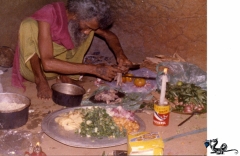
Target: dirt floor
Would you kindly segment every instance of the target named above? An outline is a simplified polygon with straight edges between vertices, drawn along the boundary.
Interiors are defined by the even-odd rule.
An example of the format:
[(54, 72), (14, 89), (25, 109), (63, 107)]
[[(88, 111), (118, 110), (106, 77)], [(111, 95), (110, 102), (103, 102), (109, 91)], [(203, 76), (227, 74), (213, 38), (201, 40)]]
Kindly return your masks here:
[[(14, 129), (18, 132), (25, 131), (31, 133), (34, 137), (30, 141), (34, 144), (39, 141), (41, 144), (42, 149), (48, 156), (63, 155), (61, 156), (74, 155), (102, 155), (103, 151), (107, 155), (112, 155), (114, 150), (127, 150), (127, 143), (121, 145), (109, 147), (101, 148), (88, 148), (74, 147), (66, 145), (52, 138), (43, 132), (42, 131), (41, 124), (44, 118), (50, 113), (64, 108), (65, 107), (56, 104), (51, 100), (45, 101), (37, 98), (36, 88), (35, 84), (27, 81), (23, 82), (26, 87), (25, 93), (22, 88), (16, 88), (11, 85), (11, 75), (12, 69), (10, 68), (1, 76), (2, 80), (3, 88), (4, 92), (17, 93), (28, 97), (31, 101), (31, 105), (29, 109), (29, 117), (28, 121), (24, 126)], [(153, 115), (151, 111), (147, 113), (146, 112), (136, 113), (144, 122), (146, 126), (146, 131), (153, 132), (159, 132), (162, 136), (163, 139), (179, 134), (207, 127), (207, 114), (195, 115), (187, 122), (183, 126), (176, 126), (190, 115), (186, 115), (174, 113), (170, 113), (170, 118), (169, 125), (165, 127), (159, 127), (153, 125)], [(207, 138), (207, 132), (205, 131), (200, 133), (181, 137), (165, 142), (164, 155), (206, 155), (207, 151), (206, 147), (204, 146), (204, 142)], [(93, 77), (83, 77), (83, 87), (91, 92), (92, 92), (98, 88), (93, 82), (97, 79)], [(12, 130), (1, 130), (0, 133), (2, 136)], [(23, 147), (17, 151), (27, 151), (28, 149), (22, 145), (19, 147)], [(55, 83), (55, 79), (48, 82), (51, 85)], [(14, 146), (18, 146), (13, 144), (11, 149), (14, 149)]]

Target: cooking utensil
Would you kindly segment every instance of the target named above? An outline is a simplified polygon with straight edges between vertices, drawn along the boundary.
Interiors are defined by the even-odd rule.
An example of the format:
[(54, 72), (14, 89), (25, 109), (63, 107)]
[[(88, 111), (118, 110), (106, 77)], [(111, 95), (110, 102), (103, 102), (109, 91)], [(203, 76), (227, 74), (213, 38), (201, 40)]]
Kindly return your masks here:
[[(67, 108), (53, 112), (47, 115), (43, 120), (41, 125), (42, 129), (47, 135), (63, 144), (75, 147), (92, 148), (101, 148), (114, 146), (121, 145), (127, 143), (127, 137), (113, 138), (111, 139), (107, 137), (100, 138), (90, 137), (83, 137), (79, 134), (77, 134), (73, 131), (65, 131), (63, 127), (59, 125), (55, 122), (55, 118), (62, 114), (72, 111), (75, 109), (83, 108), (87, 108), (91, 106), (79, 106), (81, 107)], [(138, 123), (140, 127), (139, 131), (144, 131), (146, 128), (144, 121), (139, 117), (136, 114), (134, 117), (135, 119)], [(100, 106), (103, 107), (105, 106)]]
[(9, 105), (13, 103), (20, 104), (24, 104), (26, 105), (20, 108), (9, 110), (0, 110), (0, 129), (12, 129), (20, 127), (24, 125), (25, 125), (28, 120), (28, 117), (29, 113), (28, 113), (31, 102), (29, 98), (25, 96), (19, 94), (13, 93), (0, 93), (0, 103), (8, 103)]
[(51, 86), (53, 92), (52, 97), (53, 101), (57, 104), (68, 107), (71, 107), (80, 106), (83, 96), (86, 92), (84, 88), (83, 87), (72, 84), (66, 83), (56, 83)]
[(135, 70), (140, 68), (140, 64), (134, 64), (130, 66), (129, 69), (131, 70)]
[(198, 114), (202, 113), (202, 112), (195, 110), (194, 110), (188, 118), (187, 118), (178, 125), (179, 126), (181, 126), (182, 125), (190, 119), (196, 114)]
[(136, 78), (141, 78), (145, 79), (156, 80), (156, 77), (152, 77), (140, 76), (134, 76), (128, 75), (124, 75), (121, 77), (125, 77)]
[[(126, 67), (130, 68), (128, 69), (131, 70), (135, 70), (140, 68), (140, 64), (134, 64)], [(111, 66), (116, 67), (118, 66), (115, 64)]]

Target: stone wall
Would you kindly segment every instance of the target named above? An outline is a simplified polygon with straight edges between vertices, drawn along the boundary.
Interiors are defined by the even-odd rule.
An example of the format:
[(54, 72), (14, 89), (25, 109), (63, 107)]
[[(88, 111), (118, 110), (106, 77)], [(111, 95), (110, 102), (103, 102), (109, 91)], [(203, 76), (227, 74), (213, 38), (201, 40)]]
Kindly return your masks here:
[[(109, 0), (112, 8), (115, 19), (115, 22), (111, 30), (116, 33), (127, 56), (134, 62), (139, 63), (144, 60), (145, 57), (153, 57), (160, 54), (170, 56), (177, 52), (182, 57), (188, 62), (196, 64), (205, 71), (207, 70), (207, 9), (207, 0)], [(0, 8), (1, 31), (0, 32), (0, 46), (8, 46), (14, 48), (17, 41), (17, 33), (19, 25), (22, 19), (31, 14), (36, 10), (45, 4), (58, 0), (12, 0), (8, 1), (4, 0), (0, 0), (2, 1)], [(89, 53), (96, 51), (100, 51), (109, 52), (107, 45), (102, 40), (95, 38)]]

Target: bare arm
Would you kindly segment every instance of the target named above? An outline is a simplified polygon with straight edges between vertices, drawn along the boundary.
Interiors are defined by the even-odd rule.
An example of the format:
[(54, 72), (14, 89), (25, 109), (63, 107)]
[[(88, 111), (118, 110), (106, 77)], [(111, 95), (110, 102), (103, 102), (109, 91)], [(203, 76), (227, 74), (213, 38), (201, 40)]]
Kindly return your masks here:
[(81, 64), (77, 63), (71, 63), (59, 60), (54, 58), (53, 53), (53, 48), (51, 35), (50, 30), (50, 25), (46, 22), (38, 22), (39, 30), (39, 34), (38, 38), (39, 42), (39, 50), (42, 64), (44, 72), (45, 71), (54, 72), (62, 74), (74, 74), (87, 73), (96, 75), (103, 78), (103, 79), (110, 80), (115, 77), (118, 70), (110, 66), (90, 65)]
[(113, 51), (117, 59), (118, 65), (122, 70), (128, 70), (128, 68), (131, 64), (132, 66), (132, 62), (128, 60), (128, 59), (124, 53), (119, 41), (119, 40), (116, 35), (112, 32), (108, 30), (107, 30), (98, 29), (94, 32), (104, 38), (109, 46)]

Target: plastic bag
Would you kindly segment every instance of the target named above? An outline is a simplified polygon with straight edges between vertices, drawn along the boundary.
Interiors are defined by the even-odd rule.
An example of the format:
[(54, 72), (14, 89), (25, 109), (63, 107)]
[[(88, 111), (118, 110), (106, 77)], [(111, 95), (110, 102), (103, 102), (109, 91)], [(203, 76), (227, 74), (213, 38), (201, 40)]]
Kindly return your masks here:
[(106, 86), (101, 86), (91, 94), (90, 98), (101, 92), (105, 90), (114, 89), (125, 94), (125, 96), (123, 97), (121, 102), (116, 104), (107, 104), (104, 102), (99, 102), (95, 103), (88, 99), (84, 99), (81, 104), (83, 106), (92, 106), (96, 105), (101, 106), (121, 106), (125, 109), (130, 111), (134, 111), (140, 108), (140, 106), (145, 98), (147, 97), (147, 93), (141, 92), (135, 92), (127, 93), (122, 90), (120, 89), (122, 88), (118, 88)]
[(168, 79), (169, 83), (171, 83), (175, 84), (179, 81), (181, 81), (187, 83), (191, 83), (196, 85), (200, 87), (205, 90), (207, 89), (207, 73), (201, 69), (197, 66), (193, 64), (185, 62), (161, 62), (161, 63), (157, 65), (156, 69), (157, 73), (157, 84), (158, 88), (160, 88), (161, 82), (161, 77), (162, 71), (159, 71), (159, 70), (161, 66), (169, 68), (168, 69)]
[(28, 151), (28, 148), (31, 146), (35, 146), (37, 142), (41, 143), (42, 142), (43, 134), (44, 134), (43, 132), (33, 133), (32, 133), (28, 131), (7, 130), (2, 130), (4, 131), (0, 131), (0, 155), (2, 154), (5, 156), (15, 156), (24, 155), (24, 152)]
[[(117, 86), (116, 81), (108, 82), (107, 81), (105, 82), (108, 86), (116, 88), (119, 88), (126, 93), (139, 92), (148, 94), (149, 93), (152, 91), (157, 89), (157, 85), (156, 80), (154, 80), (146, 79), (146, 85), (143, 87), (136, 87), (133, 82), (130, 82), (122, 83), (122, 86)], [(134, 76), (147, 77), (156, 77), (157, 74), (146, 68), (143, 68), (139, 69), (130, 71), (128, 72), (134, 75)]]

